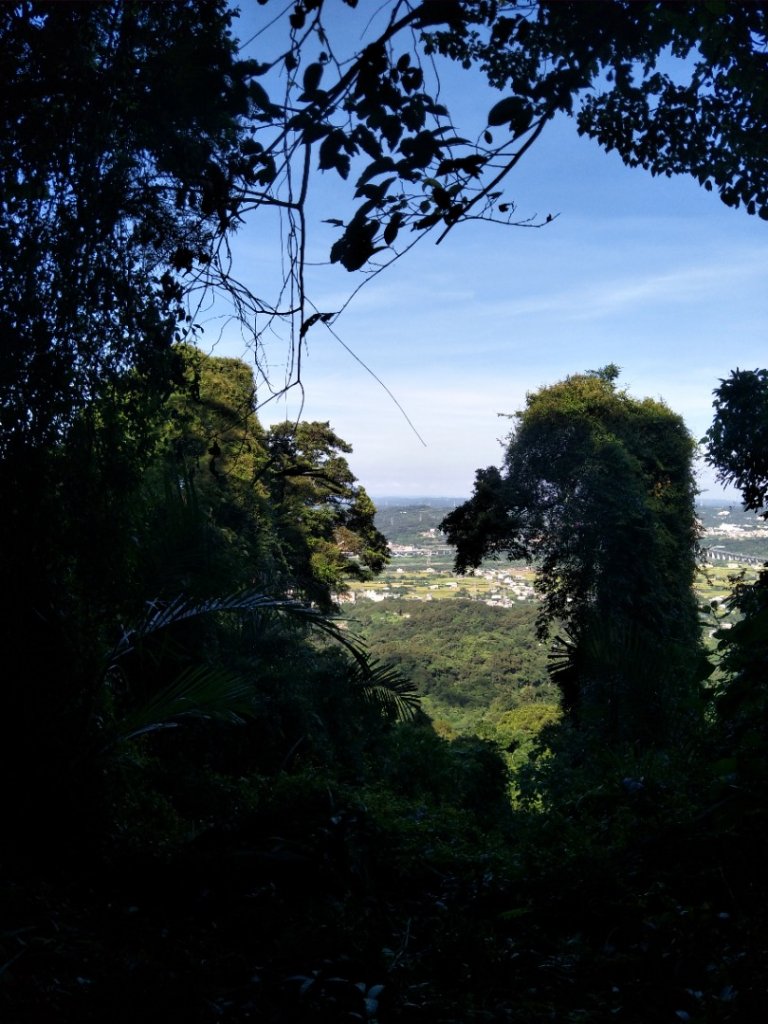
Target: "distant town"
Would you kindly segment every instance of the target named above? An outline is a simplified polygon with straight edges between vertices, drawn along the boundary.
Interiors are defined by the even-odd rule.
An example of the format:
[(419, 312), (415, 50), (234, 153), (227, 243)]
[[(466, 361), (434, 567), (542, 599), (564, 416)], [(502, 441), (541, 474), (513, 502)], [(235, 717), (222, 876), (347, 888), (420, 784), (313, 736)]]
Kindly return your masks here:
[[(391, 503), (377, 504), (376, 524), (389, 540), (393, 559), (385, 572), (372, 581), (353, 584), (348, 593), (340, 596), (340, 603), (353, 603), (361, 599), (373, 601), (431, 601), (458, 598), (478, 600), (492, 607), (509, 608), (519, 603), (538, 600), (534, 585), (535, 570), (524, 562), (488, 561), (472, 574), (458, 577), (453, 568), (454, 552), (439, 529), (439, 523), (462, 499), (425, 498), (398, 505)], [(702, 572), (697, 587), (701, 600), (722, 605), (730, 588), (729, 579), (741, 570), (753, 576), (756, 568), (768, 559), (768, 522), (753, 513), (744, 512), (738, 504), (707, 501), (697, 506), (701, 535), (702, 564), (710, 567)]]

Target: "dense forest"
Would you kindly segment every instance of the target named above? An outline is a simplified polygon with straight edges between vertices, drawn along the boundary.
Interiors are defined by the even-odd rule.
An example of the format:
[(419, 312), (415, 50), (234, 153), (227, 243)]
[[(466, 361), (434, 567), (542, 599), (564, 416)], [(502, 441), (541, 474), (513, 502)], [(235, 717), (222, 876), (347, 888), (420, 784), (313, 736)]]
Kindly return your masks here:
[[(539, 602), (489, 614), (457, 598), (438, 650), (424, 644), (430, 603), (377, 625), (381, 651), (362, 643), (337, 604), (349, 584), (379, 574), (390, 556), (370, 498), (350, 468), (351, 443), (323, 421), (262, 425), (256, 394), (299, 384), (306, 334), (334, 317), (313, 306), (304, 286), (306, 191), (320, 173), (353, 178), (356, 192), (329, 256), (351, 273), (382, 268), (406, 236), (452, 231), (471, 218), (513, 220), (498, 186), (556, 113), (574, 115), (582, 133), (653, 173), (687, 173), (745, 214), (768, 218), (765, 64), (768, 5), (668, 4), (393, 3), (386, 31), (340, 62), (322, 0), (303, 0), (264, 14), (285, 24), (284, 50), (244, 59), (224, 0), (22, 2), (0, 6), (0, 324), (0, 522), (4, 539), (3, 633), (0, 1014), (10, 1024), (114, 1022), (543, 1022), (758, 1021), (768, 1006), (768, 736), (768, 570), (733, 585), (733, 624), (705, 648), (692, 584), (699, 555), (692, 462), (695, 445), (680, 417), (660, 401), (630, 396), (612, 364), (539, 388), (512, 421), (502, 466), (478, 470), (473, 494), (442, 521), (462, 571), (495, 554), (535, 565)], [(755, 515), (768, 515), (768, 370), (735, 370), (718, 388), (706, 458)], [(448, 111), (426, 87), (420, 61), (438, 52), (505, 90), (479, 143), (446, 137)], [(234, 276), (228, 241), (239, 224), (262, 209), (285, 212), (284, 288), (276, 305), (254, 295)], [(206, 351), (196, 318), (203, 296), (226, 295), (253, 343), (253, 365)], [(256, 322), (289, 324), (293, 374), (270, 382)], [(476, 691), (461, 689), (475, 735), (429, 717), (439, 701), (449, 706), (471, 664)], [(288, 94), (273, 90), (276, 67), (290, 76)], [(327, 48), (311, 63), (308, 38)]]
[(352, 625), (364, 636), (379, 659), (396, 668), (417, 690), (436, 727), (457, 732), (483, 732), (482, 720), (489, 722), (525, 703), (558, 704), (557, 691), (547, 672), (547, 649), (535, 637), (536, 607), (532, 604), (521, 604), (514, 608), (490, 608), (482, 602), (459, 599), (434, 602), (398, 601), (396, 611), (390, 601), (380, 604), (356, 600), (353, 612), (348, 613)]

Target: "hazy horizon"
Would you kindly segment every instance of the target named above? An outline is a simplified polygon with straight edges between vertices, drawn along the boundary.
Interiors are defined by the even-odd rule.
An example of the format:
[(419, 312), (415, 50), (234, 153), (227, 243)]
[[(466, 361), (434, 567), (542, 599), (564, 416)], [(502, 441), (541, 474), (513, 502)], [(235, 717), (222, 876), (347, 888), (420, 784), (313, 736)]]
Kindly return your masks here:
[[(382, 495), (370, 492), (366, 489), (377, 508), (422, 504), (434, 507), (446, 507), (462, 503), (468, 500), (470, 495), (463, 496), (432, 494), (396, 495), (388, 494)], [(728, 505), (741, 504), (739, 495), (732, 497), (725, 493), (721, 496), (697, 496), (695, 504), (710, 505)]]

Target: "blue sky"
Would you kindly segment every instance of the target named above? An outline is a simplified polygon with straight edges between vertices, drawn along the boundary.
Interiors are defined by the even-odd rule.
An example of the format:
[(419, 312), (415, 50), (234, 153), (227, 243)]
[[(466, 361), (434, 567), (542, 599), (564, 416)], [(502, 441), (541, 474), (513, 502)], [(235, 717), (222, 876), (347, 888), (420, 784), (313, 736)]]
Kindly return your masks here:
[[(380, 377), (405, 410), (426, 445), (421, 442), (387, 393), (320, 324), (309, 332), (303, 366), (304, 408), (296, 391), (261, 409), (263, 423), (295, 418), (327, 420), (354, 448), (350, 466), (371, 495), (470, 495), (475, 468), (499, 462), (509, 422), (498, 415), (521, 409), (527, 392), (571, 374), (616, 361), (622, 368), (620, 383), (634, 395), (660, 397), (684, 417), (694, 436), (701, 437), (711, 421), (712, 391), (731, 368), (765, 366), (768, 325), (768, 224), (727, 207), (691, 180), (658, 178), (624, 167), (619, 158), (578, 137), (573, 123), (565, 119), (548, 127), (507, 181), (505, 195), (515, 201), (519, 216), (560, 214), (541, 230), (473, 223), (457, 227), (438, 247), (429, 235), (403, 258), (365, 286), (334, 326), (344, 343)], [(277, 220), (267, 212), (244, 225), (234, 244), (235, 272), (263, 294), (273, 288), (281, 252)], [(352, 189), (330, 176), (313, 175), (308, 254), (311, 262), (325, 263), (332, 235), (322, 218), (349, 216)], [(442, 74), (443, 99), (467, 137), (482, 129), (485, 114), (500, 94), (487, 90), (479, 71)], [(335, 265), (309, 268), (309, 291), (319, 310), (337, 309), (359, 281)], [(227, 325), (215, 352), (252, 359), (239, 332)], [(285, 361), (286, 339), (277, 335), (264, 349), (276, 380)], [(722, 493), (705, 469), (700, 483), (710, 497)], [(337, 2), (340, 33), (348, 34), (347, 8)], [(211, 322), (201, 342), (211, 348), (219, 328)], [(250, 29), (268, 14), (260, 7), (242, 27)]]

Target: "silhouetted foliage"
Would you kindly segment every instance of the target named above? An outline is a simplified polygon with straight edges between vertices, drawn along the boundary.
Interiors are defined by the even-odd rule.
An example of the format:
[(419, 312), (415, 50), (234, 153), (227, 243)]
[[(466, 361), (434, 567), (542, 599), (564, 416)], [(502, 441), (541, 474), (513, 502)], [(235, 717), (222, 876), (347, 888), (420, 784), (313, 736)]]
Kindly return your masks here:
[[(251, 342), (264, 391), (302, 383), (302, 349), (309, 332), (332, 327), (340, 308), (327, 309), (308, 293), (304, 262), (316, 228), (312, 221), (314, 187), (320, 171), (337, 179), (333, 210), (323, 201), (323, 219), (338, 232), (330, 247), (330, 260), (361, 276), (374, 275), (430, 231), (439, 241), (469, 219), (542, 228), (557, 215), (525, 216), (525, 196), (510, 196), (504, 185), (554, 117), (572, 115), (577, 128), (633, 166), (643, 166), (655, 174), (688, 174), (731, 205), (767, 217), (764, 75), (765, 4), (635, 3), (613, 0), (584, 3), (415, 2), (382, 4), (372, 16), (317, 0), (299, 0), (276, 15), (268, 37), (257, 37), (256, 111), (249, 125), (248, 149), (256, 182), (243, 190), (242, 212), (280, 216), (283, 269), (274, 295), (257, 294), (230, 279), (231, 299)], [(449, 57), (467, 71), (484, 74), (501, 95), (467, 124), (452, 115), (449, 88), (438, 81), (445, 64), (434, 55)], [(279, 324), (285, 325), (286, 376), (277, 384), (261, 357), (261, 338)], [(353, 29), (341, 31), (341, 13)]]
[(715, 394), (715, 419), (702, 442), (707, 445), (706, 454), (707, 462), (716, 468), (721, 482), (726, 485), (735, 485), (742, 493), (744, 507), (767, 516), (766, 501), (768, 494), (768, 392), (768, 371), (761, 369), (750, 371), (736, 369), (727, 379), (722, 380)]
[(560, 112), (574, 116), (579, 131), (609, 150), (615, 150), (629, 166), (640, 166), (655, 174), (691, 174), (708, 190), (717, 190), (723, 202), (768, 220), (765, 74), (765, 40), (768, 33), (768, 9), (764, 3), (741, 5), (655, 2), (641, 5), (621, 0), (599, 0), (595, 3), (515, 3), (502, 6), (481, 1), (463, 6), (464, 30), (437, 29), (429, 45), (468, 66), (481, 65), (494, 85), (510, 94), (492, 109), (488, 123), (523, 135)]
[(14, 810), (27, 819), (25, 793), (33, 792), (40, 819), (78, 804), (72, 777), (98, 698), (100, 666), (122, 611), (131, 607), (137, 554), (138, 485), (154, 450), (156, 417), (180, 369), (173, 341), (191, 328), (181, 298), (235, 219), (243, 169), (240, 162), (240, 124), (252, 108), (248, 64), (238, 60), (226, 4), (179, 0), (166, 4), (12, 4), (0, 11), (0, 42), (3, 52), (0, 111), (0, 270), (2, 349), (0, 360), (0, 529), (12, 541), (5, 546), (6, 585), (0, 603), (9, 669), (3, 694), (3, 769)]

